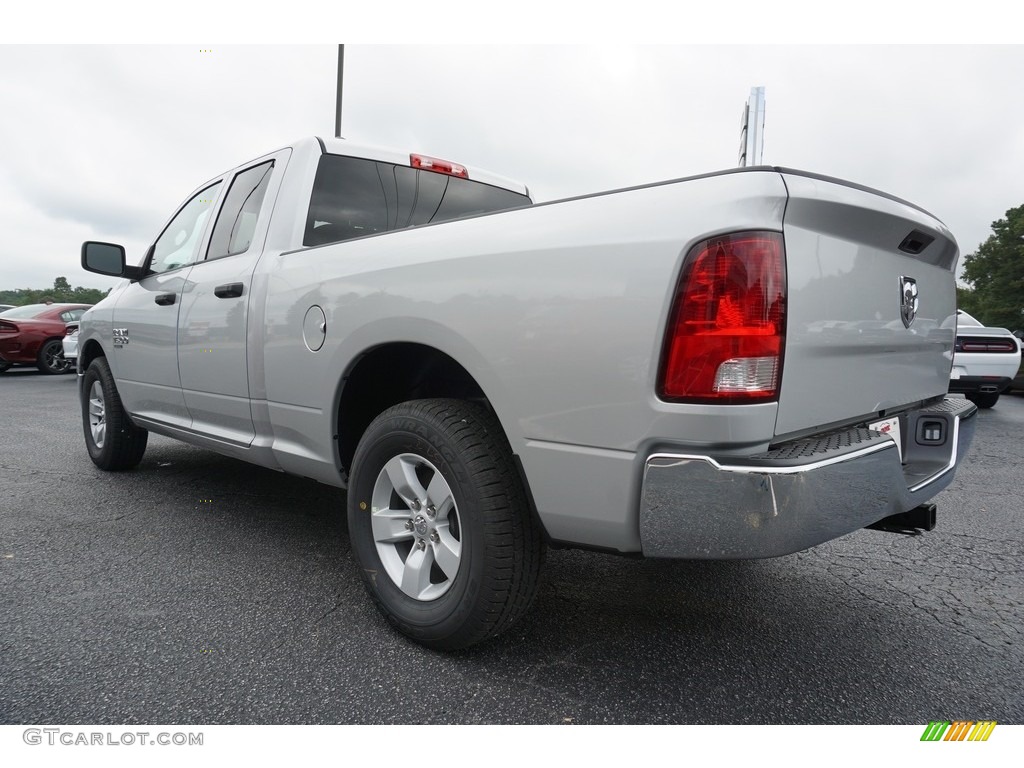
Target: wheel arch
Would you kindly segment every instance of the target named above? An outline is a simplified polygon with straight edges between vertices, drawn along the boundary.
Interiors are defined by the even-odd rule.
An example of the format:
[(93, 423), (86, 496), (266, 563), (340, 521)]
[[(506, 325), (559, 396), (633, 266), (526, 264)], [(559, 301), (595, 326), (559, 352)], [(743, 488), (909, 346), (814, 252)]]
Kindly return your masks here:
[(368, 426), (377, 416), (394, 405), (413, 400), (437, 398), (454, 398), (478, 403), (493, 413), (510, 448), (513, 460), (524, 490), (530, 515), (540, 524), (545, 540), (549, 538), (543, 520), (538, 511), (531, 486), (516, 447), (522, 436), (510, 433), (502, 405), (494, 401), (476, 376), (451, 355), (428, 343), (402, 341), (382, 343), (367, 349), (353, 360), (341, 381), (336, 399), (334, 418), (337, 440), (337, 453), (340, 469), (347, 479), (355, 451)]
[(337, 398), (335, 415), (338, 440), (338, 454), (342, 470), (347, 473), (359, 441), (374, 418), (388, 408), (405, 401), (438, 397), (470, 400), (481, 403), (493, 411), (493, 405), (474, 376), (452, 356), (430, 345), (416, 342), (388, 342), (368, 349), (355, 358), (342, 379)]
[(35, 348), (35, 354), (38, 355), (45, 345), (53, 341), (62, 342), (63, 337), (55, 334), (48, 334), (42, 337)]
[(84, 372), (95, 358), (102, 357), (106, 357), (105, 352), (100, 343), (94, 339), (90, 339), (79, 347), (78, 369)]
[(59, 373), (70, 372), (71, 368), (65, 368), (58, 371), (50, 370), (49, 367), (44, 368), (44, 353), (49, 345), (54, 344), (62, 359), (63, 359), (63, 337), (60, 335), (52, 335), (48, 334), (41, 338), (34, 350), (33, 356), (38, 367), (46, 373)]

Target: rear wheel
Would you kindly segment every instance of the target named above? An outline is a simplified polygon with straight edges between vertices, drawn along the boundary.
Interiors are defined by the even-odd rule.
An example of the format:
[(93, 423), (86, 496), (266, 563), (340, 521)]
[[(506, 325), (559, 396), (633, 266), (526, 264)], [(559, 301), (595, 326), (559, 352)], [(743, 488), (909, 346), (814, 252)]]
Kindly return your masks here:
[(69, 373), (72, 369), (72, 364), (64, 357), (62, 341), (58, 339), (49, 339), (41, 346), (37, 356), (37, 366), (42, 373), (53, 374), (60, 374)]
[(526, 612), (534, 596), (545, 551), (540, 526), (532, 515), (506, 439), (496, 418), (482, 406), (459, 400), (436, 399), (405, 402), (384, 412), (368, 426), (354, 455), (348, 495), (348, 519), (353, 551), (360, 565), (367, 590), (385, 617), (400, 631), (425, 646), (445, 650), (468, 647), (503, 632)]
[(966, 395), (967, 399), (975, 404), (980, 408), (987, 409), (994, 407), (1000, 397), (999, 393), (971, 393)]
[(91, 362), (84, 376), (82, 394), (82, 408), (83, 428), (88, 451), (93, 462), (102, 469), (114, 471), (133, 468), (141, 461), (148, 441), (148, 432), (134, 425), (124, 410), (106, 359), (100, 356)]
[(12, 364), (7, 361), (0, 361), (0, 373), (4, 373), (10, 368)]

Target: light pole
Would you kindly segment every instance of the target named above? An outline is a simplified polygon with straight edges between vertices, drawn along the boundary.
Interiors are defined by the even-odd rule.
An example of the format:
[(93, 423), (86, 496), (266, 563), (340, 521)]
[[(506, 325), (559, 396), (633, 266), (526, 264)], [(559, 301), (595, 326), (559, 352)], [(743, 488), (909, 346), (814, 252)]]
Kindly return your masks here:
[(765, 112), (765, 89), (762, 85), (751, 89), (750, 98), (744, 108), (741, 119), (741, 125), (739, 155), (739, 167), (759, 165), (763, 162), (763, 151)]
[(339, 43), (338, 50), (337, 86), (336, 103), (336, 115), (335, 136), (341, 138), (342, 97), (344, 58), (344, 45)]

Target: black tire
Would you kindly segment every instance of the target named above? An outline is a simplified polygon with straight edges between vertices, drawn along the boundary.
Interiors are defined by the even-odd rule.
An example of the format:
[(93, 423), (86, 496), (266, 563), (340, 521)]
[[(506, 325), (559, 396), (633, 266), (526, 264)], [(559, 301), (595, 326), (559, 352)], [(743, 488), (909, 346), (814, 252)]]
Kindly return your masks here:
[[(527, 611), (535, 595), (545, 551), (540, 524), (533, 516), (508, 443), (497, 419), (484, 407), (461, 400), (435, 399), (405, 402), (383, 412), (367, 428), (354, 455), (348, 493), (348, 520), (352, 546), (369, 594), (387, 620), (401, 632), (421, 644), (441, 651), (469, 647), (504, 632)], [(395, 530), (389, 540), (383, 531)]]
[(12, 364), (7, 361), (0, 361), (0, 374), (4, 373), (10, 368)]
[(995, 406), (999, 399), (1000, 393), (970, 393), (965, 395), (967, 399), (983, 409), (989, 409)]
[(41, 346), (37, 355), (37, 367), (43, 373), (56, 375), (70, 373), (73, 369), (73, 365), (64, 357), (62, 341), (58, 339), (48, 339)]
[(133, 468), (142, 460), (148, 441), (148, 431), (134, 426), (123, 407), (112, 375), (105, 357), (98, 357), (92, 361), (84, 375), (81, 396), (83, 427), (87, 449), (93, 462), (102, 470), (115, 471)]

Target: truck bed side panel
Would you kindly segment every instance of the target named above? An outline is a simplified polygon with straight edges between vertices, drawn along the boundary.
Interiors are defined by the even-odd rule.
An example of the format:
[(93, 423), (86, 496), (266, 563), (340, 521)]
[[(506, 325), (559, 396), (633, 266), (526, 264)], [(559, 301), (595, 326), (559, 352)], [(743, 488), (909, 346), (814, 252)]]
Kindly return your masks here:
[[(513, 448), (522, 459), (537, 504), (551, 535), (593, 545), (626, 548), (637, 547), (636, 506), (640, 467), (632, 457), (655, 435), (693, 444), (767, 445), (775, 423), (775, 404), (732, 408), (730, 420), (716, 418), (711, 407), (663, 403), (654, 394), (665, 321), (683, 257), (694, 243), (712, 234), (745, 229), (781, 229), (786, 192), (779, 175), (770, 171), (751, 171), (616, 192), (271, 256), (260, 263), (267, 277), (265, 375), (268, 408), (284, 468), (319, 477), (336, 462), (323, 448), (331, 445), (332, 411), (345, 372), (360, 355), (378, 344), (401, 341), (431, 345), (456, 359), (476, 379), (502, 421)], [(307, 350), (301, 335), (304, 315), (313, 304), (324, 308), (328, 337), (319, 352)]]

